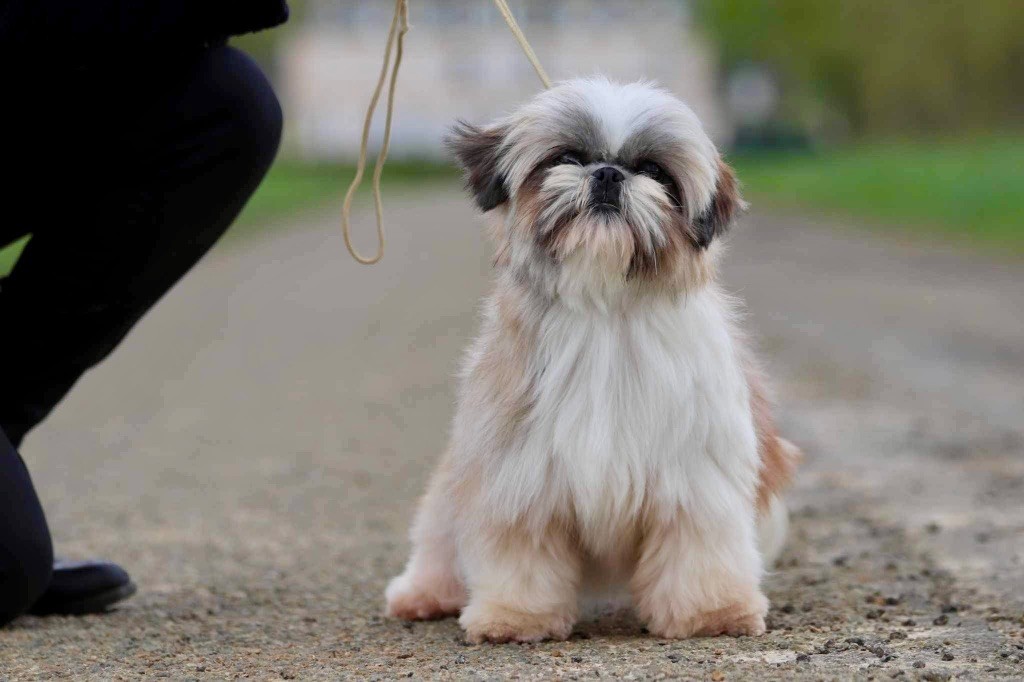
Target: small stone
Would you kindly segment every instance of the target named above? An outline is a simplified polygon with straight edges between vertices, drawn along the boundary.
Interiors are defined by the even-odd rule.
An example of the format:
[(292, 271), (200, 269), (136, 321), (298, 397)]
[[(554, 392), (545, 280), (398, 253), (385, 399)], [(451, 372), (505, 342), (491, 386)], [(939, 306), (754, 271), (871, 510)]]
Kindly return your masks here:
[(900, 631), (891, 631), (888, 636), (889, 640), (900, 640), (907, 639), (907, 633)]
[(807, 653), (802, 653), (797, 656), (796, 659), (797, 662), (809, 662), (810, 660), (810, 655), (806, 654)]
[(945, 661), (951, 661), (955, 659), (954, 655), (950, 652), (947, 651), (942, 654), (942, 660)]
[(796, 609), (793, 604), (787, 603), (779, 609), (784, 613), (789, 614), (794, 613)]
[(907, 627), (911, 627), (916, 626), (916, 621), (909, 618), (903, 621), (902, 620), (902, 625)]
[(401, 653), (396, 656), (397, 659), (405, 659), (412, 658), (414, 654), (410, 653)]
[(572, 656), (570, 660), (574, 663), (582, 663), (584, 659), (580, 656)]
[(673, 662), (678, 662), (680, 657), (676, 654), (668, 654), (667, 656), (668, 660), (672, 661)]
[(918, 661), (913, 662), (913, 667), (919, 669), (925, 668), (926, 664), (922, 661), (918, 660)]
[(716, 682), (720, 682), (725, 679), (724, 673), (719, 670), (714, 670), (711, 674), (710, 679)]
[(934, 625), (939, 626), (947, 625), (949, 621), (947, 614), (942, 614), (934, 619), (933, 622)]

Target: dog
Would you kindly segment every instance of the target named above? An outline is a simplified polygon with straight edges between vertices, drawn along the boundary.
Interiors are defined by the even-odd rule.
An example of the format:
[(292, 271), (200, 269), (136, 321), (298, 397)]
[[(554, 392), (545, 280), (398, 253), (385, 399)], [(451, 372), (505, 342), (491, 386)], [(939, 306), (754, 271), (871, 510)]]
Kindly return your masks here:
[(760, 587), (763, 572), (781, 550), (788, 518), (781, 495), (801, 455), (798, 449), (777, 435), (761, 374), (738, 326), (737, 303), (715, 283), (722, 236), (744, 207), (735, 177), (691, 110), (668, 92), (646, 82), (622, 84), (596, 77), (562, 82), (491, 125), (456, 124), (447, 142), (466, 172), (467, 186), (487, 219), (496, 245), (496, 285), (484, 304), (482, 328), (465, 359), (449, 447), (431, 479), (411, 530), (412, 553), (405, 570), (386, 587), (386, 614), (403, 619), (430, 619), (457, 615), (471, 643), (567, 639), (577, 618), (579, 594), (614, 585), (628, 586), (635, 608), (651, 634), (667, 638), (764, 634), (768, 602)]

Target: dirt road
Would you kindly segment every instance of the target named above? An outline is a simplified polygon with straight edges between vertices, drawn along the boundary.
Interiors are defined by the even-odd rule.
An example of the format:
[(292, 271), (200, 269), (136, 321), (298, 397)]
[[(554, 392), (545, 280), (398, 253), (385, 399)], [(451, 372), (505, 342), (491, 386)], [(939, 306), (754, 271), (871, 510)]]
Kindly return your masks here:
[(381, 267), (363, 268), (348, 261), (328, 211), (262, 241), (232, 246), (213, 255), (147, 319), (113, 358), (90, 376), (24, 448), (63, 555), (115, 557), (131, 569), (141, 594), (113, 615), (83, 618), (21, 619), (0, 634), (0, 679), (101, 678), (505, 678), (868, 679), (1023, 678), (1024, 660), (1024, 265), (950, 252), (810, 220), (754, 212), (734, 234), (725, 280), (749, 302), (751, 322), (775, 379), (783, 428), (809, 455), (791, 500), (794, 533), (782, 565), (766, 582), (773, 605), (765, 638), (668, 642), (647, 637), (630, 613), (605, 606), (588, 614), (570, 641), (529, 646), (466, 646), (454, 621), (407, 625), (380, 618), (382, 586), (406, 558), (406, 529), (416, 497), (446, 437), (456, 360), (474, 328), (475, 307), (489, 276), (487, 249), (467, 203), (452, 187), (390, 203), (391, 250)]

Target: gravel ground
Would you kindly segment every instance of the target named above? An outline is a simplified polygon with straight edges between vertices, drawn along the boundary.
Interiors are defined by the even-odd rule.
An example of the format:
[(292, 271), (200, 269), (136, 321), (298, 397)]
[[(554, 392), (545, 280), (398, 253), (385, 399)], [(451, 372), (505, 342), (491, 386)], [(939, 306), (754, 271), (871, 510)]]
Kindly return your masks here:
[(215, 254), (176, 290), (27, 442), (24, 451), (50, 515), (60, 553), (71, 556), (109, 556), (125, 563), (141, 586), (139, 595), (112, 614), (79, 618), (22, 618), (0, 633), (0, 679), (102, 678), (289, 679), (390, 678), (843, 679), (1022, 679), (1024, 671), (1024, 266), (907, 243), (810, 218), (753, 213), (735, 233), (725, 279), (750, 303), (750, 322), (775, 377), (783, 430), (809, 454), (791, 498), (793, 533), (780, 567), (767, 580), (770, 632), (761, 638), (660, 641), (647, 636), (627, 609), (593, 604), (570, 641), (535, 645), (467, 646), (454, 620), (411, 625), (381, 618), (383, 585), (402, 566), (412, 506), (446, 437), (456, 360), (474, 327), (475, 307), (489, 277), (487, 251), (467, 203), (452, 189), (390, 203), (391, 250), (381, 267), (366, 269), (349, 262), (333, 229), (334, 212), (311, 216), (294, 230)]

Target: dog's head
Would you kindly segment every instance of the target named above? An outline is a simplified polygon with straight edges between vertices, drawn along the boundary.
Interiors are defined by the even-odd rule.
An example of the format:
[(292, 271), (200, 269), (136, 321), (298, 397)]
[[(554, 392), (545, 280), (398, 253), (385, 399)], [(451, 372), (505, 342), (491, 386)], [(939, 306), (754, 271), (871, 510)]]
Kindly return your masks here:
[(566, 81), (539, 95), (511, 115), (483, 128), (460, 122), (447, 141), (466, 171), (467, 183), (480, 209), (500, 216), (498, 262), (534, 277), (564, 278), (569, 274), (676, 289), (705, 281), (711, 268), (713, 245), (743, 206), (732, 171), (723, 161), (692, 110), (665, 91), (646, 83), (619, 84), (599, 78)]

